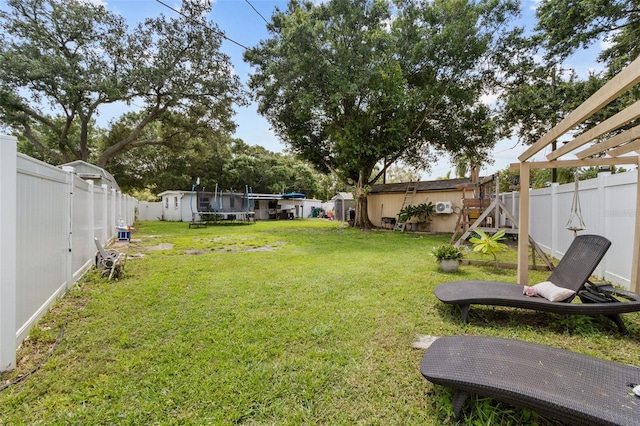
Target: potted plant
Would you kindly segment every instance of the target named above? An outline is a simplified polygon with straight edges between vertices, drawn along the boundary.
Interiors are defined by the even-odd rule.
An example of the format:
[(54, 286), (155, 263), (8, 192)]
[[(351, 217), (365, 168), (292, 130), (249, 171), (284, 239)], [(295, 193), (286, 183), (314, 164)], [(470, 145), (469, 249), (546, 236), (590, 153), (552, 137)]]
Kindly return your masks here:
[(405, 223), (414, 216), (415, 208), (416, 207), (412, 205), (408, 205), (403, 208), (400, 211), (398, 215), (398, 221), (401, 223)]
[(417, 207), (415, 217), (416, 215), (419, 219), (426, 220), (430, 220), (431, 216), (436, 213), (435, 212), (435, 206), (433, 202), (429, 202), (427, 203), (423, 203), (418, 205)]
[(411, 229), (416, 231), (418, 223), (430, 223), (431, 217), (435, 212), (435, 206), (432, 201), (427, 203), (422, 203), (416, 206), (410, 205), (406, 206), (399, 212), (398, 219), (399, 223), (407, 223), (410, 219), (414, 218), (415, 222), (411, 223)]
[(433, 256), (435, 257), (439, 264), (439, 268), (444, 272), (454, 272), (458, 270), (459, 264), (464, 255), (462, 249), (452, 244), (444, 244), (437, 247), (434, 247), (432, 251)]
[(423, 203), (418, 205), (416, 210), (415, 215), (419, 224), (426, 230), (428, 230), (429, 225), (431, 221), (431, 217), (435, 214), (435, 206), (433, 202), (429, 202), (427, 203)]

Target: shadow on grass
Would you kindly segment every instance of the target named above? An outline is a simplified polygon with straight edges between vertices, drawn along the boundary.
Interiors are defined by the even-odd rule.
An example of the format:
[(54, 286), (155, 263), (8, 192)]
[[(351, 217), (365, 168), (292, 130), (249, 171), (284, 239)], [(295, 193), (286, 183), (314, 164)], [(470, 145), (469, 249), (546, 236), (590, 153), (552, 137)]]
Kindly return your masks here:
[[(610, 319), (602, 316), (570, 315), (542, 312), (507, 307), (480, 305), (472, 305), (469, 314), (468, 326), (486, 329), (511, 329), (511, 333), (517, 333), (523, 331), (539, 330), (549, 333), (588, 336), (595, 333), (603, 335), (640, 341), (639, 328), (636, 322), (631, 319), (623, 319), (629, 330), (629, 334), (625, 336), (620, 334), (615, 325)], [(461, 319), (461, 310), (459, 306), (441, 303), (435, 306), (439, 316), (446, 322), (452, 321), (463, 327), (467, 326)]]

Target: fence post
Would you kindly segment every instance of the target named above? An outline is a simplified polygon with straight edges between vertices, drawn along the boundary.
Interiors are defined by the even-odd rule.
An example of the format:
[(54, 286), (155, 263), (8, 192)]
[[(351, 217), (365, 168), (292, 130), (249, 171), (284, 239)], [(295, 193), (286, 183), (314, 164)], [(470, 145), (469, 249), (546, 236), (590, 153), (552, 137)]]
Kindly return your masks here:
[(551, 235), (550, 248), (549, 246), (550, 255), (557, 258), (558, 245), (558, 232), (554, 232), (553, 230), (560, 229), (559, 215), (558, 208), (558, 193), (559, 183), (553, 182), (550, 188), (550, 194), (551, 198), (550, 202), (551, 206), (551, 220), (550, 229), (552, 230)]
[(111, 217), (112, 221), (107, 225), (109, 230), (108, 233), (109, 237), (113, 236), (115, 233), (115, 226), (117, 222), (118, 219), (116, 215), (116, 191), (113, 187), (111, 190), (111, 204), (110, 208), (111, 212)]
[[(515, 209), (518, 207), (518, 201), (516, 198), (519, 193), (515, 191), (511, 191), (511, 212), (517, 219), (519, 216), (519, 211), (517, 215), (514, 213), (518, 210)], [(518, 225), (517, 223), (512, 223), (511, 229), (515, 229)]]
[(88, 247), (95, 247), (94, 240), (96, 236), (95, 215), (95, 189), (93, 180), (87, 180), (89, 187), (89, 199), (87, 212), (88, 218), (88, 225), (89, 229), (88, 236)]
[[(612, 174), (609, 172), (599, 172), (597, 176), (597, 198), (598, 202), (596, 211), (598, 212), (597, 218), (598, 216), (597, 232), (601, 235), (608, 235), (608, 231), (606, 228), (606, 209), (608, 204), (607, 201), (607, 183), (608, 177)], [(607, 264), (607, 256), (605, 256), (596, 269), (594, 273), (598, 278), (604, 278), (605, 273), (608, 269)]]
[(124, 220), (123, 211), (123, 196), (121, 191), (117, 191), (116, 194), (116, 200), (117, 205), (116, 210), (117, 212), (116, 223), (119, 223), (119, 220), (122, 219)]
[(61, 170), (67, 172), (68, 186), (68, 214), (67, 213), (68, 220), (67, 227), (68, 249), (66, 253), (67, 268), (66, 277), (66, 284), (67, 288), (71, 288), (73, 281), (73, 226), (74, 220), (73, 213), (74, 209), (75, 183), (74, 179), (75, 173), (75, 168), (70, 166), (63, 166)]
[(106, 184), (102, 184), (103, 193), (102, 198), (103, 196), (102, 211), (102, 235), (100, 239), (101, 244), (105, 244), (108, 240), (108, 228), (109, 224), (108, 217), (108, 187)]
[(16, 365), (16, 305), (17, 301), (16, 294), (17, 270), (16, 264), (17, 236), (16, 232), (17, 224), (17, 156), (16, 149), (17, 141), (15, 137), (0, 135), (0, 284), (0, 371), (6, 371), (13, 370)]
[(635, 217), (635, 230), (633, 247), (632, 266), (630, 285), (630, 291), (640, 294), (640, 278), (638, 268), (639, 270), (640, 256), (640, 235), (636, 234), (640, 231), (640, 179), (637, 178), (640, 176), (640, 156), (638, 156), (638, 165), (636, 169), (636, 201), (634, 213)]

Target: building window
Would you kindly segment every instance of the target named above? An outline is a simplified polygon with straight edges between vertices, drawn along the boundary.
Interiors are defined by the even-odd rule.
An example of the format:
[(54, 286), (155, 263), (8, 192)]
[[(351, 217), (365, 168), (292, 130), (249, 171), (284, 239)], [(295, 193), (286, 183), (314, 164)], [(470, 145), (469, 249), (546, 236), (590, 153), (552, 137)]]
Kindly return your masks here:
[(199, 206), (198, 210), (201, 211), (209, 211), (210, 209), (210, 198), (208, 197), (201, 197), (199, 200)]
[(234, 207), (234, 203), (235, 205), (234, 201), (235, 201), (234, 197), (230, 197), (230, 208), (233, 209)]
[(178, 197), (176, 197), (178, 196), (174, 197), (174, 208), (177, 209), (178, 209)]
[(165, 197), (165, 209), (168, 209), (169, 207), (169, 197)]

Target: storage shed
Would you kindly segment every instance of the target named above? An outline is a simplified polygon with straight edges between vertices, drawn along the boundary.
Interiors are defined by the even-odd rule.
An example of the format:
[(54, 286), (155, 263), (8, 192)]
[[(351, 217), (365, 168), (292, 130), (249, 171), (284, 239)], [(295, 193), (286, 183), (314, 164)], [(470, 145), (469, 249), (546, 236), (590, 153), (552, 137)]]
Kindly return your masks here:
[(188, 222), (192, 220), (192, 215), (191, 208), (189, 203), (190, 199), (190, 191), (180, 191), (172, 190), (170, 191), (165, 191), (157, 195), (162, 198), (162, 220), (167, 221), (183, 221)]
[(334, 202), (334, 215), (336, 220), (341, 221), (347, 221), (352, 219), (350, 216), (350, 211), (354, 211), (355, 207), (353, 195), (352, 193), (343, 192), (339, 192), (330, 200)]
[(415, 193), (412, 198), (410, 205), (432, 202), (436, 206), (436, 211), (428, 228), (429, 232), (436, 232), (449, 233), (453, 232), (461, 206), (461, 201), (463, 196), (462, 187), (471, 185), (471, 178), (458, 178), (427, 181), (383, 184), (372, 185), (371, 189), (367, 195), (368, 213), (370, 219), (374, 225), (389, 229), (393, 228), (407, 196), (407, 189), (415, 186)]

